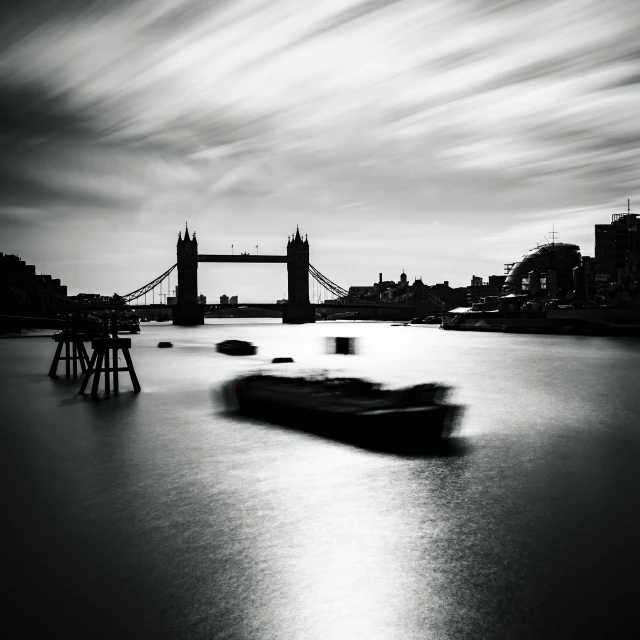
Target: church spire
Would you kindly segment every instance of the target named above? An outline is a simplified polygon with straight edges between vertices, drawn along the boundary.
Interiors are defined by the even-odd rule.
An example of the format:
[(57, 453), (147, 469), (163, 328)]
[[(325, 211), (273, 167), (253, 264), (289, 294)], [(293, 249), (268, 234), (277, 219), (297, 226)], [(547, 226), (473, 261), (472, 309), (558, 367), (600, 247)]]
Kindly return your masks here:
[(301, 242), (302, 240), (300, 234), (298, 224), (297, 226), (295, 238), (295, 242)]
[(188, 223), (185, 223), (185, 233), (184, 238), (185, 242), (190, 242), (189, 232), (188, 231)]

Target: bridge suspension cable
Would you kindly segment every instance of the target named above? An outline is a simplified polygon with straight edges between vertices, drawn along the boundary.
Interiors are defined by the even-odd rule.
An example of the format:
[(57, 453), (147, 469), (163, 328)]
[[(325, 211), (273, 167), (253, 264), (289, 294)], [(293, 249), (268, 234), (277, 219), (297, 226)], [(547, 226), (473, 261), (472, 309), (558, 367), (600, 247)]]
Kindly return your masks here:
[(126, 302), (130, 302), (143, 296), (150, 291), (151, 291), (159, 284), (169, 277), (172, 271), (177, 267), (177, 263), (176, 263), (161, 275), (142, 287), (121, 297)]
[(348, 291), (347, 291), (335, 283), (331, 281), (316, 269), (313, 265), (309, 264), (309, 272), (313, 279), (322, 287), (338, 298), (343, 298), (348, 296)]

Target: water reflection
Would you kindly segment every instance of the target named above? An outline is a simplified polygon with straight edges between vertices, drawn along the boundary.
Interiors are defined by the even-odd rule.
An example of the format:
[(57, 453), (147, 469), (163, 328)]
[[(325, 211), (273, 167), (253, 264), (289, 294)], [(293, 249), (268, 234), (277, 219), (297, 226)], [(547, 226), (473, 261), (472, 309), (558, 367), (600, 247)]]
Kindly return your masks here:
[[(189, 329), (147, 324), (131, 350), (144, 392), (98, 402), (74, 400), (70, 388), (45, 376), (51, 357), (50, 340), (0, 341), (1, 429), (5, 459), (9, 546), (21, 563), (9, 573), (5, 598), (62, 637), (388, 638), (568, 637), (620, 635), (625, 609), (639, 591), (624, 578), (637, 570), (635, 507), (640, 497), (638, 416), (640, 408), (635, 379), (640, 344), (626, 339), (464, 334), (429, 327), (394, 329), (385, 325), (348, 323), (297, 327), (259, 322)], [(452, 400), (468, 407), (460, 433), (431, 456), (407, 457), (373, 452), (225, 413), (214, 393), (224, 380), (284, 355), (310, 366), (332, 368), (398, 385), (437, 380), (455, 387)], [(215, 353), (215, 343), (227, 338), (247, 339), (259, 346), (258, 356), (242, 361)], [(358, 357), (324, 354), (325, 334), (344, 335), (347, 330), (362, 341)], [(157, 350), (159, 340), (173, 341), (173, 349)]]

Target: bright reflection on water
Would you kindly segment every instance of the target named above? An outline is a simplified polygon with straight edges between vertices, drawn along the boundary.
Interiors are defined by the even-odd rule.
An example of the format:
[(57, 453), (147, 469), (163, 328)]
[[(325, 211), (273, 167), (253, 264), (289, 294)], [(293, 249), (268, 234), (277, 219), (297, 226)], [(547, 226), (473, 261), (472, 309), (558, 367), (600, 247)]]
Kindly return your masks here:
[[(55, 344), (46, 339), (0, 340), (0, 416), (12, 551), (17, 564), (5, 586), (5, 600), (18, 618), (22, 609), (43, 638), (54, 631), (64, 637), (356, 639), (570, 637), (618, 634), (639, 591), (627, 577), (637, 575), (640, 398), (637, 377), (640, 341), (621, 339), (444, 332), (433, 326), (394, 327), (372, 323), (323, 323), (297, 327), (262, 321), (221, 321), (199, 329), (147, 324), (131, 350), (144, 391), (137, 396), (127, 391), (97, 403), (75, 396), (78, 384), (46, 378)], [(455, 386), (452, 400), (467, 406), (462, 429), (448, 452), (432, 457), (406, 458), (374, 453), (225, 414), (216, 390), (222, 381), (277, 356), (292, 356), (300, 366), (362, 375), (393, 385), (438, 380)], [(214, 344), (226, 338), (248, 339), (260, 347), (256, 358), (232, 358), (215, 353)], [(358, 336), (360, 352), (357, 356), (326, 355), (324, 337), (329, 335)], [(174, 349), (156, 349), (160, 340), (172, 340)]]

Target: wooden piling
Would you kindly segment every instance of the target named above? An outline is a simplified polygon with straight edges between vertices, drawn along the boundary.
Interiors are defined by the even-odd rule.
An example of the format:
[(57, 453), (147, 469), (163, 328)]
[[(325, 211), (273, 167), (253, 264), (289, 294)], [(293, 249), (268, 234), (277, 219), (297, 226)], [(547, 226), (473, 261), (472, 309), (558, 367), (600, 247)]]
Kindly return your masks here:
[[(78, 333), (76, 319), (72, 322), (67, 318), (66, 327), (62, 332), (54, 336), (57, 346), (48, 375), (52, 377), (56, 376), (58, 367), (61, 360), (65, 360), (65, 377), (70, 378), (73, 371), (73, 377), (77, 377), (78, 369), (78, 362), (83, 373), (89, 363), (89, 358), (83, 342), (89, 339), (87, 335)], [(65, 355), (61, 355), (64, 347)]]
[[(114, 394), (119, 392), (119, 372), (128, 372), (135, 392), (140, 392), (141, 389), (129, 351), (131, 344), (131, 338), (119, 338), (108, 337), (92, 340), (92, 346), (94, 352), (82, 382), (79, 393), (84, 394), (92, 374), (93, 378), (91, 392), (92, 397), (97, 397), (101, 375), (104, 374), (104, 391), (110, 394), (112, 381)], [(118, 367), (118, 352), (121, 352), (126, 362), (126, 366)]]
[[(88, 365), (85, 370), (82, 362), (84, 376), (79, 390), (79, 394), (84, 394), (92, 375), (93, 376), (91, 394), (93, 398), (97, 397), (102, 374), (104, 374), (104, 389), (107, 394), (111, 393), (111, 387), (113, 383), (113, 393), (119, 393), (119, 372), (129, 372), (135, 393), (141, 391), (140, 386), (129, 351), (131, 344), (131, 338), (118, 338), (118, 320), (117, 313), (105, 315), (102, 320), (101, 337), (96, 338), (91, 341), (93, 352), (91, 360), (87, 359)], [(121, 351), (126, 363), (125, 367), (118, 367), (118, 355)]]

